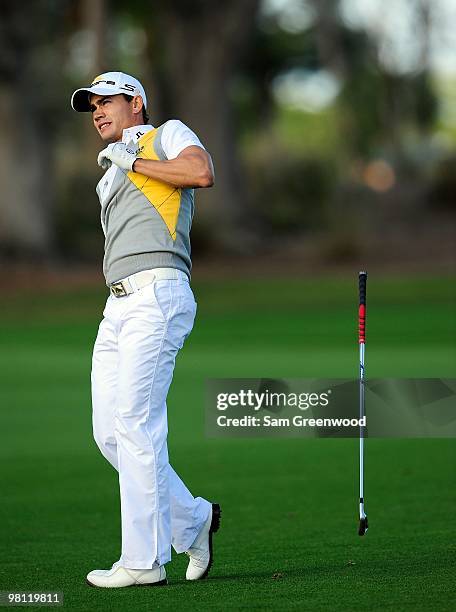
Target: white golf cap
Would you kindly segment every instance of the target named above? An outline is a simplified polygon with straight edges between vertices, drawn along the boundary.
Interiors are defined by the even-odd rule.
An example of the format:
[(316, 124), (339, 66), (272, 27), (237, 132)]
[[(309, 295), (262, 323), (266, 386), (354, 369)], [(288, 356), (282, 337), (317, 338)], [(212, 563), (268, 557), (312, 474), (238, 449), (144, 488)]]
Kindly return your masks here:
[(89, 98), (90, 94), (95, 94), (104, 96), (120, 94), (126, 94), (132, 96), (141, 95), (145, 108), (147, 108), (147, 100), (144, 88), (137, 79), (127, 74), (120, 72), (106, 72), (96, 77), (90, 86), (78, 89), (73, 94), (71, 100), (71, 105), (74, 110), (80, 112), (90, 112), (90, 103)]

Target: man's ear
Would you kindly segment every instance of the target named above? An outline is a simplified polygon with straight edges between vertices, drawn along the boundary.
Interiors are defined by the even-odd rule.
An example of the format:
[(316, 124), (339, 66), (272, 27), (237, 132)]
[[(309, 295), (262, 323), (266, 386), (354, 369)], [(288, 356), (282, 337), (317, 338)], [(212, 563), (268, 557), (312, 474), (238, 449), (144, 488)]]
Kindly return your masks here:
[(143, 101), (141, 96), (137, 95), (133, 97), (133, 112), (136, 114), (142, 112), (143, 105)]

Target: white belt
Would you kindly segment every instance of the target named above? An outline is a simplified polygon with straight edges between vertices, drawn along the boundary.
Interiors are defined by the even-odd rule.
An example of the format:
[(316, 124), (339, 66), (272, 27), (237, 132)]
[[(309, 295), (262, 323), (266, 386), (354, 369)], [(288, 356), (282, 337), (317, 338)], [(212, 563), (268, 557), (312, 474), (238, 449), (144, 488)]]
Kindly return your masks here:
[(141, 289), (156, 280), (177, 280), (179, 279), (189, 281), (189, 278), (187, 274), (175, 268), (167, 268), (156, 268), (139, 272), (129, 276), (109, 285), (110, 293), (117, 298), (123, 297)]

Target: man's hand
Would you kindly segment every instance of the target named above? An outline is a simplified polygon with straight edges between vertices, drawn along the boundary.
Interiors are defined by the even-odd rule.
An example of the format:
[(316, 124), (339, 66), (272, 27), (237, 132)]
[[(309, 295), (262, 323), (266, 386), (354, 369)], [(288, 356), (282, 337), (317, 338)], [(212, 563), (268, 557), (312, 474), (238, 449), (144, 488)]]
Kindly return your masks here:
[(98, 154), (98, 165), (107, 170), (113, 163), (123, 170), (131, 171), (133, 169), (133, 165), (137, 158), (136, 156), (136, 152), (128, 148), (126, 144), (122, 143), (110, 144)]

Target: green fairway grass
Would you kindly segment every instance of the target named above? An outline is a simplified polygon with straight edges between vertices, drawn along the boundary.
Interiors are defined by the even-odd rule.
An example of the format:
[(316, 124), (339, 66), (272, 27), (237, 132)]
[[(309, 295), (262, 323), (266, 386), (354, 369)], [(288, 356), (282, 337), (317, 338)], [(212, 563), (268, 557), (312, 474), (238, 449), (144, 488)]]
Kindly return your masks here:
[[(215, 562), (208, 580), (195, 583), (185, 582), (186, 555), (175, 555), (167, 570), (170, 586), (156, 589), (95, 589), (85, 585), (85, 575), (94, 568), (109, 568), (120, 556), (120, 518), (117, 475), (100, 454), (91, 437), (90, 372), (91, 351), (106, 296), (105, 289), (49, 290), (38, 295), (36, 290), (24, 290), (2, 297), (0, 327), (0, 392), (1, 428), (0, 591), (64, 591), (65, 608), (88, 611), (213, 610), (454, 610), (456, 595), (456, 441), (451, 439), (366, 440), (366, 505), (370, 528), (365, 538), (358, 537), (358, 445), (356, 440), (306, 439), (207, 439), (204, 433), (204, 380), (213, 377), (355, 378), (358, 370), (357, 323), (357, 275), (352, 278), (263, 281), (258, 280), (194, 282), (198, 310), (195, 328), (178, 359), (168, 404), (170, 461), (194, 493), (222, 504), (222, 529), (214, 536)], [(369, 279), (366, 363), (367, 377), (456, 377), (456, 286), (452, 278)]]

